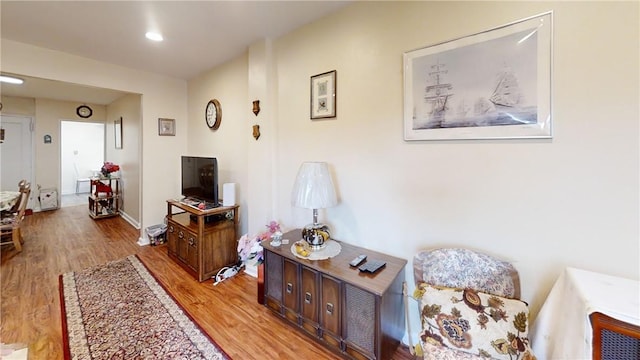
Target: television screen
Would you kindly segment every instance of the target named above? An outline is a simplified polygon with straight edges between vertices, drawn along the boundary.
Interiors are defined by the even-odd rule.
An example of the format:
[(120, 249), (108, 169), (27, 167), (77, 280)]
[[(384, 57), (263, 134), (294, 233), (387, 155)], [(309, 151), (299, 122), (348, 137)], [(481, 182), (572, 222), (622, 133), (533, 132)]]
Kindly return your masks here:
[(182, 196), (188, 197), (212, 203), (217, 206), (219, 201), (218, 192), (218, 174), (217, 159), (208, 157), (182, 156)]

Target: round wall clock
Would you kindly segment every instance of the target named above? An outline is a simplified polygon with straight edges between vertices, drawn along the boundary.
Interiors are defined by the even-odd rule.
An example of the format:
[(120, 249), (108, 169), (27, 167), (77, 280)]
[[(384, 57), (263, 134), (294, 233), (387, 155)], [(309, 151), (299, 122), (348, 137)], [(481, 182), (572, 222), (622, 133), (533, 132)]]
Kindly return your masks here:
[(84, 118), (89, 118), (92, 114), (92, 109), (88, 106), (84, 105), (80, 105), (82, 106), (77, 107), (76, 112), (79, 117)]
[(213, 130), (217, 130), (220, 126), (222, 115), (221, 107), (219, 101), (216, 99), (212, 99), (207, 103), (205, 111), (205, 118), (207, 126)]

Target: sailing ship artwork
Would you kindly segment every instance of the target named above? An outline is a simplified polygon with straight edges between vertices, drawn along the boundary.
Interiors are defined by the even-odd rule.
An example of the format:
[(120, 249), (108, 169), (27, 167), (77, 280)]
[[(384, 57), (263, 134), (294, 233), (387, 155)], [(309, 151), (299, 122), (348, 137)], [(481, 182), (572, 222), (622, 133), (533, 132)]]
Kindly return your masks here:
[(419, 67), (419, 71), (414, 70), (413, 89), (414, 94), (413, 123), (413, 130), (453, 128), (527, 125), (536, 124), (538, 120), (536, 73), (536, 35), (529, 30), (484, 42), (421, 57), (414, 61), (414, 68)]

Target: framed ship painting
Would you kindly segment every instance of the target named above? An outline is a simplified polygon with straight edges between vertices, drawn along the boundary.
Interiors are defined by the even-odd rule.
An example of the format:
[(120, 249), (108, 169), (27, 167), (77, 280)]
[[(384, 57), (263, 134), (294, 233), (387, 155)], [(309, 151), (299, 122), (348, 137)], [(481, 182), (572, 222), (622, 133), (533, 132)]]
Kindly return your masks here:
[(551, 101), (552, 27), (552, 12), (547, 12), (483, 32), (404, 53), (403, 57), (404, 73), (404, 140), (418, 140), (497, 139), (530, 138), (552, 138)]

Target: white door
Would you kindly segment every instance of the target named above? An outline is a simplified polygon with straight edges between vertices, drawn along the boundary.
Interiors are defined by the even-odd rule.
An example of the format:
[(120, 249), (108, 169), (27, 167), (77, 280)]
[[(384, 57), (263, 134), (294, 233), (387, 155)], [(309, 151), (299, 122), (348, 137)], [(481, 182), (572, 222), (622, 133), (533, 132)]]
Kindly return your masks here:
[[(19, 181), (24, 179), (32, 183), (32, 192), (34, 187), (33, 180), (33, 151), (32, 128), (32, 118), (23, 116), (0, 115), (0, 124), (5, 133), (5, 137), (4, 141), (0, 146), (0, 173), (1, 171), (0, 188), (3, 190), (8, 190), (17, 191)], [(31, 203), (28, 207), (32, 208)]]

